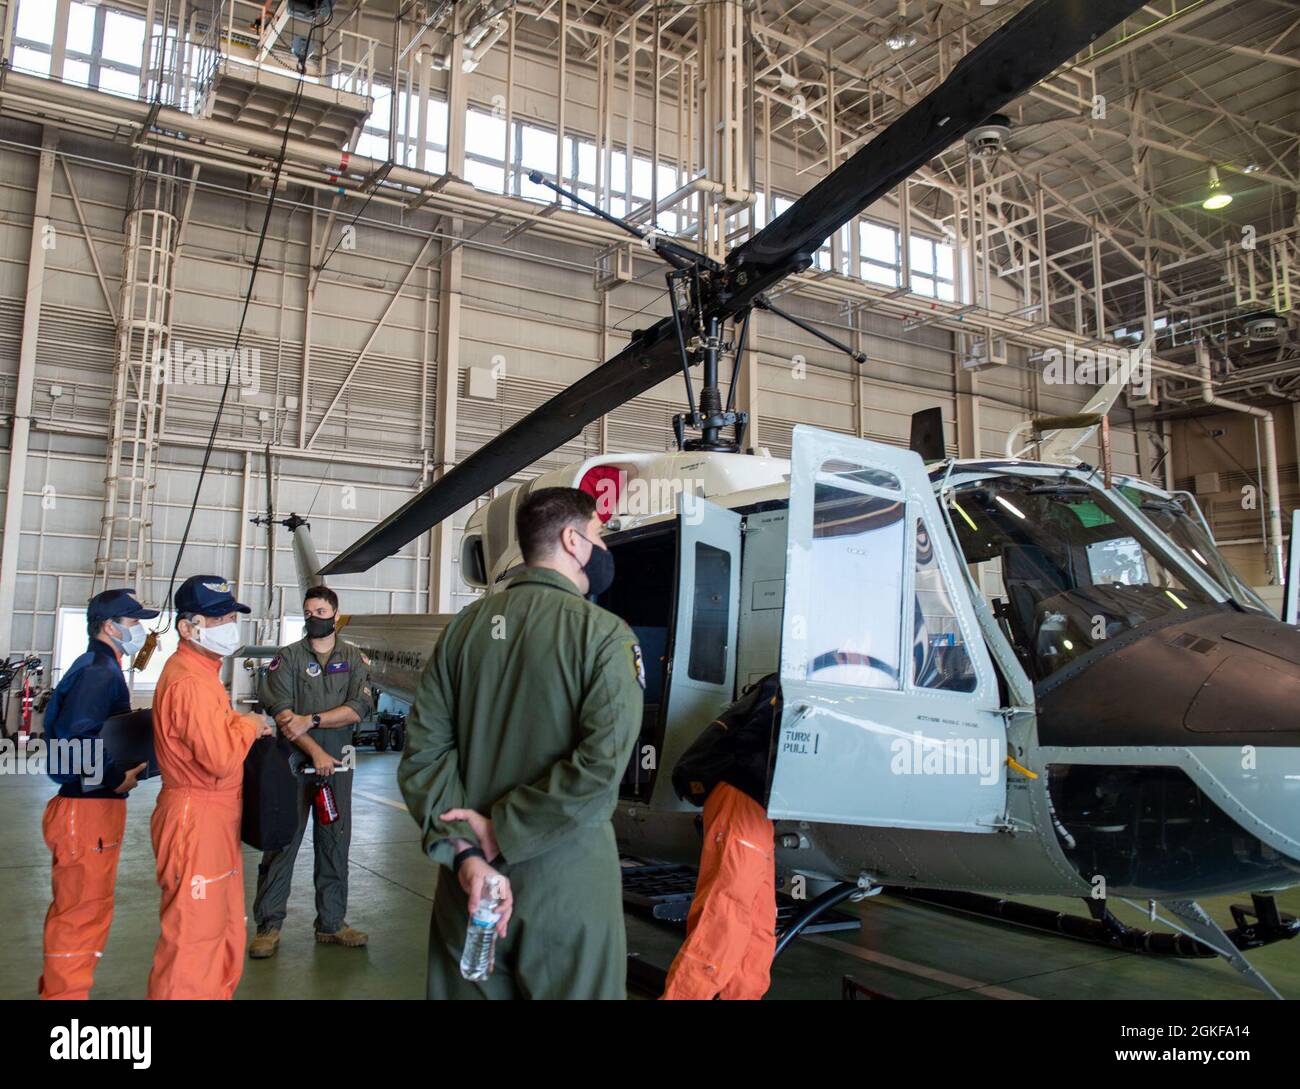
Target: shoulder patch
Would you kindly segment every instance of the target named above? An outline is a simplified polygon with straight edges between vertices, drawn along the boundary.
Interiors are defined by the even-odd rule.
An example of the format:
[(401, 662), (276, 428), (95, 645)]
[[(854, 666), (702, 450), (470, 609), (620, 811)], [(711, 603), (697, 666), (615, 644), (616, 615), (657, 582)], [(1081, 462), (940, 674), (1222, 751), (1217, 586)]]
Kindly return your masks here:
[(275, 671), (280, 667), (282, 660), (281, 655), (277, 655), (272, 658), (268, 666), (268, 671)]
[(644, 664), (642, 652), (639, 644), (633, 643), (630, 648), (633, 670), (636, 679), (643, 692), (646, 686), (646, 682)]

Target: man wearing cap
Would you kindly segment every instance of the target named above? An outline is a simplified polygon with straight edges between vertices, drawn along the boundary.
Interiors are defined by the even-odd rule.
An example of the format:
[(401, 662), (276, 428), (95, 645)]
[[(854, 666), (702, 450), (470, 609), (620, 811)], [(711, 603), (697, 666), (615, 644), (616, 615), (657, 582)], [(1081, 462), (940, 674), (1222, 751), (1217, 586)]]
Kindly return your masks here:
[(44, 839), (52, 854), (52, 901), (45, 919), (43, 972), (37, 988), (42, 999), (88, 999), (97, 962), (102, 956), (114, 910), (115, 881), (125, 823), (125, 800), (147, 765), (120, 769), (106, 755), (99, 735), (106, 719), (130, 710), (130, 695), (123, 673), (124, 664), (144, 643), (142, 620), (155, 618), (159, 613), (144, 608), (127, 589), (113, 589), (94, 596), (87, 605), (88, 649), (72, 663), (52, 694), (44, 720), (48, 754), (48, 774), (61, 788), (47, 806), (43, 820)]
[(332, 776), (352, 738), (352, 727), (374, 711), (369, 689), (369, 661), (359, 648), (338, 638), (338, 596), (323, 584), (307, 589), (304, 599), (305, 633), (301, 641), (282, 647), (269, 664), (258, 693), (265, 712), (274, 718), (283, 735), (303, 750), (315, 765), (316, 779), (300, 781), (297, 836), (286, 849), (266, 852), (259, 867), (254, 910), (256, 933), (248, 951), (251, 958), (262, 959), (275, 955), (286, 913), (294, 864), (309, 819), (313, 819), (314, 876), (316, 908), (315, 931), (317, 943), (357, 947), (366, 946), (369, 936), (345, 923), (348, 895), (348, 860), (351, 826), (351, 774), (335, 777), (333, 788), (339, 818), (329, 825), (314, 817), (313, 798), (321, 776)]
[(273, 733), (264, 720), (235, 712), (220, 676), (222, 661), (242, 645), (237, 615), (251, 610), (235, 600), (227, 581), (219, 576), (201, 575), (188, 578), (173, 595), (179, 646), (164, 667), (154, 694), (153, 713), (155, 750), (163, 782), (151, 824), (157, 879), (161, 890), (160, 931), (146, 995), (152, 999), (231, 999), (242, 973), (245, 929), (243, 874), (240, 835), (243, 762), (255, 738)]

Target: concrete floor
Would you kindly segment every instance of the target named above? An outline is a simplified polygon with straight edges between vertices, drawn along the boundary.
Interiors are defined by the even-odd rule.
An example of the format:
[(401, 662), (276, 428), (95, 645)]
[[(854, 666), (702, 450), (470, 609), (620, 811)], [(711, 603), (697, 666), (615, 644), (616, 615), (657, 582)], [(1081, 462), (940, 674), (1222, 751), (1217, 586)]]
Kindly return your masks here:
[[(881, 896), (847, 909), (862, 915), (862, 929), (799, 940), (777, 963), (770, 995), (774, 998), (834, 999), (846, 974), (898, 998), (1242, 998), (1264, 997), (1228, 966), (1218, 961), (1158, 961), (967, 919)], [(314, 944), (310, 848), (300, 851), (287, 925), (277, 958), (247, 964), (237, 998), (422, 998), (428, 909), (435, 882), (434, 868), (422, 856), (414, 824), (406, 814), (394, 780), (396, 754), (360, 753), (356, 772), (349, 923), (371, 933), (371, 945), (362, 951)], [(53, 786), (42, 776), (0, 776), (0, 916), (6, 920), (6, 941), (0, 944), (0, 999), (34, 997), (42, 959), (41, 934), (49, 896), (49, 857), (41, 838), (41, 816)], [(117, 908), (107, 950), (96, 977), (95, 998), (143, 998), (156, 935), (158, 898), (148, 824), (158, 789), (156, 781), (139, 787), (129, 802), (127, 836), (119, 871)], [(1251, 960), (1287, 998), (1300, 998), (1300, 941), (1252, 952)], [(629, 916), (629, 949), (665, 967), (681, 941), (678, 931)], [(245, 850), (246, 896), (250, 918), (257, 854)], [(1223, 897), (1204, 904), (1220, 922), (1228, 921), (1228, 903), (1245, 897)], [(1300, 888), (1281, 896), (1282, 910), (1300, 916)], [(1083, 906), (1042, 900), (1073, 912)], [(1121, 906), (1118, 913), (1132, 923), (1140, 920)]]

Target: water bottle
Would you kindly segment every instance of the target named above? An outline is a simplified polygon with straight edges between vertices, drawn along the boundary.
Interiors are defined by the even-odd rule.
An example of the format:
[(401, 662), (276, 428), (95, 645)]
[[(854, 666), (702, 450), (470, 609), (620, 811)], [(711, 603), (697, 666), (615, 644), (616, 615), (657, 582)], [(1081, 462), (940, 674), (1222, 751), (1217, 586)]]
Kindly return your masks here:
[(499, 877), (494, 875), (486, 879), (482, 895), (475, 911), (469, 917), (466, 939), (460, 965), (462, 977), (469, 981), (485, 981), (494, 968), (494, 955), (501, 900), (499, 893)]

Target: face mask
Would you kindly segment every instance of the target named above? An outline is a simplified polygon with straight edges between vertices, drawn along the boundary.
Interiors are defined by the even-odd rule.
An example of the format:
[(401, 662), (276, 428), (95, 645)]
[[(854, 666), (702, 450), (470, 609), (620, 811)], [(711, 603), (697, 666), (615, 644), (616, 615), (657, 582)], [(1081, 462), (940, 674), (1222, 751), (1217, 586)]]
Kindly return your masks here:
[(587, 561), (581, 567), (589, 582), (589, 595), (598, 596), (606, 591), (612, 584), (615, 566), (612, 554), (606, 549), (596, 545), (583, 535), (579, 534), (592, 545), (591, 553)]
[(110, 634), (110, 638), (113, 642), (119, 653), (128, 658), (133, 657), (143, 646), (145, 642), (145, 632), (142, 624), (131, 625), (115, 624), (119, 631), (125, 634), (125, 638), (119, 638)]
[(310, 616), (305, 619), (305, 631), (308, 637), (314, 639), (324, 638), (335, 631), (336, 618), (323, 618)]
[(238, 622), (231, 621), (217, 626), (199, 628), (195, 642), (206, 650), (224, 657), (234, 653), (242, 644)]

